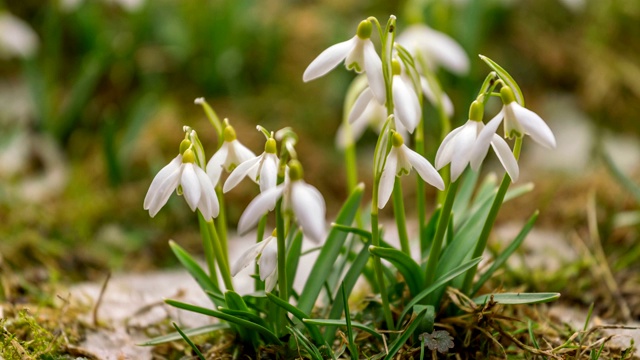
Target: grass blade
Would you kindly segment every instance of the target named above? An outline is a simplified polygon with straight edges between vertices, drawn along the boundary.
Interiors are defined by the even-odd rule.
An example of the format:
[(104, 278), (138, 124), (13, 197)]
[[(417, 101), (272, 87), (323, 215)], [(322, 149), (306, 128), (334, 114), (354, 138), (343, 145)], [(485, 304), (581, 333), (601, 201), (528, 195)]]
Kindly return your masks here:
[[(323, 326), (347, 326), (346, 320), (329, 319), (310, 319), (308, 318), (303, 320), (306, 323)], [(365, 325), (361, 323), (352, 321), (351, 324), (352, 327), (365, 331), (371, 334), (380, 339), (383, 338), (376, 330)]]
[[(183, 330), (183, 333), (188, 336), (196, 336), (213, 332), (215, 331), (228, 329), (230, 328), (229, 324), (225, 323), (218, 323), (216, 324), (207, 325), (200, 327), (194, 328), (186, 330)], [(140, 346), (153, 346), (181, 339), (183, 339), (182, 335), (178, 332), (168, 334), (150, 339), (145, 342), (137, 345)]]
[(412, 296), (417, 295), (423, 285), (424, 281), (421, 268), (410, 256), (403, 252), (393, 248), (386, 248), (373, 246), (369, 246), (369, 252), (374, 255), (388, 261), (397, 268), (404, 278)]
[(172, 324), (177, 331), (180, 335), (188, 344), (194, 351), (201, 360), (206, 360), (204, 356), (191, 340), (189, 338), (178, 326), (175, 322), (172, 322)]
[(311, 337), (316, 344), (324, 344), (325, 342), (319, 330), (315, 325), (303, 322), (305, 321), (303, 320), (311, 317), (309, 316), (298, 308), (294, 306), (274, 295), (268, 292), (266, 295), (268, 299), (278, 306), (279, 306), (291, 314), (302, 322), (310, 333)]
[(185, 250), (172, 240), (168, 242), (171, 249), (180, 262), (187, 270), (205, 292), (210, 295), (209, 297), (216, 306), (226, 306), (222, 293), (200, 266)]
[(414, 332), (421, 323), (427, 311), (426, 307), (421, 311), (420, 311), (410, 324), (404, 331), (401, 336), (396, 339), (390, 346), (387, 354), (384, 359), (387, 360), (391, 360), (400, 349), (404, 345)]
[(525, 304), (545, 303), (556, 300), (560, 297), (560, 293), (500, 293), (498, 294), (487, 294), (479, 296), (473, 299), (476, 304), (485, 304), (487, 301), (492, 300), (497, 303), (506, 305)]

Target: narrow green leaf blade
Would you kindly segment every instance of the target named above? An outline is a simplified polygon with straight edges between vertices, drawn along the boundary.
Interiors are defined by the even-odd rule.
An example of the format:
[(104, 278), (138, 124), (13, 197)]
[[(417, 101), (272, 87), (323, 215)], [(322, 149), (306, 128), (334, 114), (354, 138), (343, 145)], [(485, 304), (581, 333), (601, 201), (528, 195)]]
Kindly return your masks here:
[[(184, 330), (183, 329), (183, 333), (188, 336), (196, 336), (213, 332), (215, 331), (228, 329), (230, 328), (229, 324), (225, 323), (218, 323), (190, 329)], [(143, 343), (137, 345), (141, 346), (153, 346), (165, 343), (182, 339), (182, 336), (177, 331), (172, 333), (165, 335), (152, 338)]]
[(472, 300), (477, 304), (484, 304), (491, 299), (495, 302), (506, 305), (525, 304), (545, 303), (557, 300), (560, 296), (560, 293), (501, 293), (497, 294), (487, 294), (479, 296)]
[(478, 55), (491, 69), (495, 71), (498, 75), (510, 88), (514, 90), (514, 94), (516, 98), (516, 100), (521, 106), (525, 105), (524, 101), (524, 97), (521, 90), (516, 82), (513, 78), (508, 72), (495, 62), (489, 58), (483, 55)]
[(268, 292), (266, 295), (268, 299), (285, 310), (290, 313), (302, 322), (310, 333), (311, 337), (316, 344), (323, 344), (324, 340), (319, 330), (315, 325), (306, 323), (303, 320), (309, 318), (309, 316), (298, 308), (291, 304)]
[[(317, 325), (326, 326), (347, 326), (346, 320), (331, 319), (310, 319), (309, 318), (302, 320), (306, 323)], [(358, 322), (351, 321), (351, 326), (356, 328), (367, 332), (377, 337), (377, 338), (381, 338), (381, 336), (376, 330)]]
[(172, 240), (170, 240), (169, 245), (171, 249), (180, 262), (187, 270), (205, 292), (210, 293), (212, 302), (217, 306), (226, 306), (222, 292), (220, 290), (213, 282), (200, 266), (185, 250)]
[(389, 351), (384, 359), (387, 360), (391, 360), (400, 349), (407, 341), (413, 333), (422, 322), (427, 310), (425, 307), (423, 310), (419, 312), (415, 318), (411, 323), (404, 331), (401, 336), (396, 339), (389, 347)]

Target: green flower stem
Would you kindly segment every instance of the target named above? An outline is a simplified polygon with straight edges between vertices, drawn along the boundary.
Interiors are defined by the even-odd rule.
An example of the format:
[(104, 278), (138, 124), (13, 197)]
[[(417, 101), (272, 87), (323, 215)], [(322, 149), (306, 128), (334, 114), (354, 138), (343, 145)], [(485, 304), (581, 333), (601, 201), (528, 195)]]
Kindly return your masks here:
[[(507, 191), (511, 183), (511, 179), (507, 173), (505, 174), (499, 188), (481, 232), (475, 248), (471, 258), (476, 258), (482, 255), (486, 247), (488, 239)], [(463, 293), (469, 293), (477, 270), (477, 264), (467, 271), (462, 288)], [(514, 146), (514, 156), (518, 161), (522, 143), (522, 137), (517, 137)]]
[(221, 185), (217, 185), (215, 190), (218, 198), (220, 211), (217, 220), (218, 224), (217, 228), (218, 232), (217, 233), (219, 237), (222, 250), (222, 256), (224, 256), (225, 262), (229, 265), (228, 252), (228, 239), (227, 232), (226, 209)]
[[(380, 292), (383, 310), (387, 327), (389, 330), (395, 329), (393, 318), (390, 307), (381, 261), (379, 257), (373, 256), (374, 269)], [(380, 246), (380, 241), (378, 229), (378, 212), (376, 204), (377, 204), (377, 196), (374, 196), (374, 200), (372, 206), (371, 218), (372, 240), (372, 246)]]
[(397, 177), (394, 183), (393, 196), (393, 205), (394, 213), (396, 221), (396, 225), (398, 229), (398, 234), (401, 247), (402, 251), (409, 256), (411, 256), (409, 241), (406, 226), (406, 218), (405, 214), (402, 190), (401, 183), (401, 179)]
[[(346, 147), (344, 151), (345, 167), (346, 167), (347, 185), (348, 194), (352, 193), (356, 187), (358, 183), (357, 174), (357, 159), (355, 143), (354, 141), (350, 141), (350, 142)], [(348, 137), (351, 137), (351, 126), (346, 123), (346, 129), (349, 133)]]
[[(260, 220), (257, 227), (256, 238), (256, 243), (263, 242), (266, 225), (267, 219), (267, 215), (263, 215)], [(264, 290), (264, 283), (257, 277), (255, 280), (255, 291)], [(257, 274), (259, 273), (259, 266), (257, 262), (255, 264), (255, 269), (254, 273)]]
[[(426, 219), (426, 197), (425, 184), (420, 176), (416, 176), (417, 182), (417, 207), (420, 242), (420, 254), (424, 254), (429, 239), (424, 238), (424, 231)], [(426, 153), (425, 146), (424, 135), (425, 121), (421, 120), (415, 132), (415, 151), (424, 157)], [(422, 98), (420, 101), (422, 106)]]
[(287, 276), (286, 267), (286, 254), (285, 231), (284, 215), (282, 212), (282, 199), (279, 199), (276, 205), (276, 227), (277, 243), (278, 249), (277, 248), (278, 261), (278, 275), (279, 297), (286, 302), (288, 302)]
[(205, 254), (205, 258), (209, 272), (209, 276), (212, 281), (217, 286), (219, 286), (216, 267), (215, 262), (215, 257), (212, 242), (207, 223), (199, 210), (198, 213), (199, 226), (201, 235)]
[(216, 227), (213, 221), (206, 222), (207, 223), (211, 241), (211, 245), (218, 264), (218, 267), (222, 276), (225, 286), (227, 290), (234, 290), (229, 268), (229, 266), (222, 252), (222, 248)]
[(440, 254), (445, 233), (448, 226), (452, 208), (457, 190), (458, 186), (458, 181), (450, 183), (447, 193), (445, 201), (442, 209), (429, 255), (426, 269), (425, 280), (425, 287), (429, 286), (433, 283)]

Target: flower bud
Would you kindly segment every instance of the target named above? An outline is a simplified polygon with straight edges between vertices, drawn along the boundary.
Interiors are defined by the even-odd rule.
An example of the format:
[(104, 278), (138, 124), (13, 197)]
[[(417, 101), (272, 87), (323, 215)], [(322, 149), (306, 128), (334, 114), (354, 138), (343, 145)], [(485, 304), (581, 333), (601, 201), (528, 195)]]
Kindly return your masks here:
[(179, 153), (183, 155), (184, 155), (185, 151), (190, 148), (192, 144), (190, 140), (188, 139), (184, 139), (180, 144), (179, 149)]
[(359, 38), (364, 39), (368, 39), (370, 38), (372, 33), (373, 27), (370, 21), (368, 20), (362, 20), (358, 26), (357, 31), (356, 33)]
[(185, 163), (195, 163), (196, 157), (195, 158), (195, 153), (190, 149), (186, 149), (183, 154), (182, 162)]
[(392, 71), (392, 75), (400, 75), (401, 73), (401, 69), (402, 69), (399, 61), (395, 59), (393, 59), (391, 63)]
[(270, 154), (274, 154), (277, 153), (277, 144), (275, 139), (273, 138), (268, 138), (265, 144), (265, 152)]
[(484, 106), (482, 102), (477, 100), (474, 100), (471, 105), (469, 109), (469, 120), (471, 120), (481, 122), (483, 118), (484, 108)]
[(236, 133), (233, 127), (229, 125), (227, 125), (224, 129), (223, 133), (223, 137), (225, 142), (229, 142), (233, 141), (237, 139)]
[(401, 134), (397, 132), (394, 131), (392, 134), (392, 145), (395, 147), (399, 147), (403, 145), (404, 144), (404, 140)]
[(288, 163), (289, 169), (289, 176), (291, 181), (295, 181), (299, 180), (303, 178), (303, 169), (301, 163), (297, 160), (292, 160)]
[(507, 105), (515, 101), (515, 96), (512, 89), (508, 86), (503, 86), (500, 91), (500, 93), (503, 104)]

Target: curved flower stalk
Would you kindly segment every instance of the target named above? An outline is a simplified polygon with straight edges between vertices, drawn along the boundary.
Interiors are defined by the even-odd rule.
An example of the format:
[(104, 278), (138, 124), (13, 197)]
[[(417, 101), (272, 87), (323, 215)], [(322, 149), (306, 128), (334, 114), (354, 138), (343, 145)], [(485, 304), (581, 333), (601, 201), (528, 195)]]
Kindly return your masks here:
[(217, 185), (223, 169), (228, 172), (232, 171), (240, 164), (250, 159), (256, 157), (254, 153), (238, 141), (234, 128), (228, 124), (228, 122), (225, 118), (225, 123), (226, 125), (223, 132), (224, 141), (222, 145), (209, 161), (206, 167), (206, 171), (211, 180), (214, 185)]
[(425, 60), (430, 67), (435, 69), (436, 67), (441, 66), (455, 74), (460, 75), (468, 73), (469, 69), (469, 58), (464, 50), (454, 39), (443, 33), (430, 28), (425, 25), (420, 24), (410, 26), (397, 37), (397, 42), (407, 49), (412, 55), (420, 57)]
[[(489, 147), (484, 149), (484, 153), (473, 151), (478, 151), (483, 150), (475, 147), (479, 135), (485, 126), (482, 121), (484, 106), (481, 101), (475, 100), (470, 107), (469, 116), (469, 120), (463, 125), (453, 130), (445, 137), (436, 154), (435, 165), (437, 169), (441, 169), (447, 164), (451, 163), (451, 181), (456, 181), (470, 162), (473, 170), (478, 171), (482, 161), (486, 156)], [(517, 162), (511, 150), (505, 140), (494, 133), (490, 140), (490, 144), (493, 148), (497, 156), (513, 182), (517, 181), (519, 174), (519, 170)]]
[(270, 292), (273, 290), (277, 282), (278, 275), (277, 268), (277, 241), (272, 241), (276, 239), (276, 230), (274, 230), (272, 235), (257, 243), (249, 247), (239, 258), (233, 265), (231, 269), (231, 276), (235, 277), (239, 272), (248, 266), (257, 259), (257, 262), (259, 266), (259, 276), (262, 281), (265, 281), (265, 291)]
[(187, 203), (192, 211), (199, 209), (205, 220), (209, 221), (213, 218), (218, 216), (219, 210), (219, 205), (213, 184), (203, 169), (196, 164), (196, 157), (195, 153), (191, 148), (193, 147), (190, 141), (185, 139), (180, 146), (184, 150), (167, 165), (160, 170), (153, 180), (147, 193), (144, 200), (144, 209), (149, 211), (150, 216), (154, 217), (166, 203), (175, 189), (179, 194), (183, 194)]
[(489, 121), (479, 134), (476, 143), (472, 151), (471, 166), (477, 166), (481, 162), (488, 149), (489, 145), (495, 141), (497, 129), (504, 119), (504, 137), (522, 137), (527, 134), (535, 141), (545, 147), (550, 148), (555, 148), (556, 142), (554, 135), (550, 129), (541, 117), (532, 111), (525, 108), (516, 102), (513, 90), (508, 86), (503, 85), (500, 90), (500, 94), (503, 104), (503, 108), (494, 118)]
[(275, 187), (262, 192), (249, 204), (241, 216), (238, 225), (238, 233), (242, 235), (254, 227), (263, 215), (275, 208), (278, 199), (283, 198), (282, 207), (283, 211), (291, 210), (295, 216), (305, 236), (316, 242), (322, 241), (326, 236), (325, 221), (326, 205), (320, 192), (314, 187), (306, 183), (302, 178), (303, 173), (301, 164), (296, 160), (291, 160), (288, 167), (288, 179), (283, 183)]
[(275, 188), (277, 180), (278, 162), (276, 141), (272, 136), (266, 140), (265, 150), (261, 155), (251, 158), (241, 163), (231, 172), (224, 185), (223, 192), (226, 193), (235, 187), (244, 177), (248, 177), (260, 185), (260, 192)]
[(445, 186), (443, 180), (434, 167), (423, 157), (416, 152), (408, 148), (404, 143), (402, 136), (396, 132), (392, 133), (392, 148), (387, 156), (380, 180), (377, 205), (381, 210), (385, 206), (389, 199), (393, 189), (396, 177), (409, 174), (412, 168), (415, 169), (423, 180), (440, 190), (444, 190)]
[(378, 102), (384, 104), (386, 95), (381, 60), (376, 52), (373, 44), (370, 38), (373, 28), (373, 26), (369, 20), (363, 20), (359, 25), (355, 36), (349, 40), (333, 45), (325, 50), (309, 64), (303, 75), (303, 81), (308, 82), (324, 75), (337, 66), (340, 62), (344, 61), (346, 68), (350, 70), (352, 69), (358, 73), (365, 72), (370, 86)]

